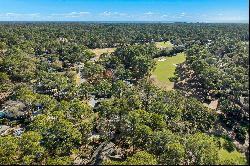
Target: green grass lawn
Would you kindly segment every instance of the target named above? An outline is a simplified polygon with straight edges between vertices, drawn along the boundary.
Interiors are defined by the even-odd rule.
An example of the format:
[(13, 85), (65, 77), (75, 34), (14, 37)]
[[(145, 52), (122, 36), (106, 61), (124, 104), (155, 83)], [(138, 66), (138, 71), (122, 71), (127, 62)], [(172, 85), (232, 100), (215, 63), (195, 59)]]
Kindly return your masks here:
[(171, 42), (169, 41), (165, 42), (155, 42), (157, 48), (172, 48), (173, 46)]
[(176, 67), (175, 65), (184, 62), (186, 58), (184, 53), (178, 53), (176, 56), (168, 57), (167, 56), (165, 61), (157, 61), (162, 58), (157, 58), (156, 60), (157, 66), (156, 64), (156, 68), (153, 73), (153, 76), (156, 80), (156, 84), (168, 90), (172, 89), (173, 87), (173, 82), (170, 81), (169, 78), (173, 77)]
[(234, 163), (237, 163), (239, 165), (244, 165), (246, 164), (246, 160), (244, 156), (242, 154), (235, 150), (232, 152), (228, 152), (228, 151), (224, 149), (220, 149), (219, 152), (219, 156), (220, 164), (228, 164), (228, 161), (234, 161)]
[[(230, 164), (230, 160), (232, 163), (232, 161), (236, 164), (237, 162), (237, 165), (245, 165), (247, 164), (244, 155), (236, 150), (232, 151), (233, 152), (228, 152), (226, 149), (222, 148), (219, 151), (218, 156), (219, 154), (219, 164), (221, 164), (225, 165)], [(221, 145), (222, 144), (226, 141), (222, 138), (220, 138)]]

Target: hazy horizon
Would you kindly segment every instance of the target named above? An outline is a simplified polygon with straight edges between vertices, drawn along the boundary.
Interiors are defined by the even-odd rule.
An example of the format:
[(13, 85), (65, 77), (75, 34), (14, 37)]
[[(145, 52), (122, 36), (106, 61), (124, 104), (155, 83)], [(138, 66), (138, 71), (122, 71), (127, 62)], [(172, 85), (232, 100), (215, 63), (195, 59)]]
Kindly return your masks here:
[(45, 23), (47, 22), (54, 23), (52, 22), (57, 23), (154, 23), (171, 24), (181, 23), (190, 24), (249, 24), (249, 22), (248, 21), (244, 22), (245, 21), (241, 22), (195, 22), (177, 21), (73, 21), (75, 20), (69, 21), (49, 21), (44, 20), (46, 21), (0, 21), (0, 23), (34, 23)]

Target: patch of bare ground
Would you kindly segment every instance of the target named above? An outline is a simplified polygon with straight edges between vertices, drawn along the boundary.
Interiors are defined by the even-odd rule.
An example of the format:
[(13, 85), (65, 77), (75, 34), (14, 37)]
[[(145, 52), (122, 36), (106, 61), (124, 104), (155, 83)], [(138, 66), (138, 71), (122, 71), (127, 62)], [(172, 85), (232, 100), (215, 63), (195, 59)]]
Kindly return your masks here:
[(89, 49), (94, 53), (95, 53), (96, 56), (99, 60), (100, 55), (104, 53), (110, 53), (114, 52), (116, 48), (96, 48), (94, 49)]

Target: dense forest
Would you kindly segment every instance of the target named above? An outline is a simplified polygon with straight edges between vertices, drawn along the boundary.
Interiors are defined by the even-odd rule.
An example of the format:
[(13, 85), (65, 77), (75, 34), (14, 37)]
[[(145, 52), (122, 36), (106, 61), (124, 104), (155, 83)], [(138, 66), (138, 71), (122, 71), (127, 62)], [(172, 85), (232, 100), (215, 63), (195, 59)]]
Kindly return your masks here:
[[(8, 165), (13, 164), (46, 164), (56, 165), (60, 164), (107, 165), (207, 165), (227, 165), (248, 164), (247, 159), (249, 155), (249, 72), (249, 24), (164, 23), (97, 23), (37, 22), (15, 23), (1, 22), (0, 28), (0, 164)], [(174, 82), (174, 89), (167, 91), (152, 83), (151, 75), (156, 66), (155, 58), (175, 56), (179, 52), (185, 53), (186, 61), (178, 65), (175, 72), (175, 76), (170, 79)], [(174, 46), (170, 49), (164, 49), (156, 47), (156, 42), (170, 42)], [(97, 56), (93, 49), (115, 48), (114, 52), (104, 53)], [(217, 103), (215, 108), (208, 107), (209, 103)]]

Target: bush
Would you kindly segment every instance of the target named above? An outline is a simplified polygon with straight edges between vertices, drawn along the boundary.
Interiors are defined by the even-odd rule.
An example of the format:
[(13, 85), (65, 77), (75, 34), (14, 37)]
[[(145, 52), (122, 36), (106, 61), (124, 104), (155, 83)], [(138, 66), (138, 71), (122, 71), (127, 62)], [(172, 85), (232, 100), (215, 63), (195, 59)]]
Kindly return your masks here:
[(178, 77), (176, 76), (172, 76), (174, 77), (170, 77), (169, 80), (172, 82), (176, 82), (178, 79)]
[(244, 143), (246, 138), (246, 129), (240, 126), (236, 126), (234, 130), (234, 131), (236, 134), (235, 138), (237, 138), (235, 139), (241, 143)]
[(223, 145), (224, 148), (229, 152), (233, 152), (234, 151), (236, 147), (234, 143), (232, 141), (226, 140), (224, 144)]

